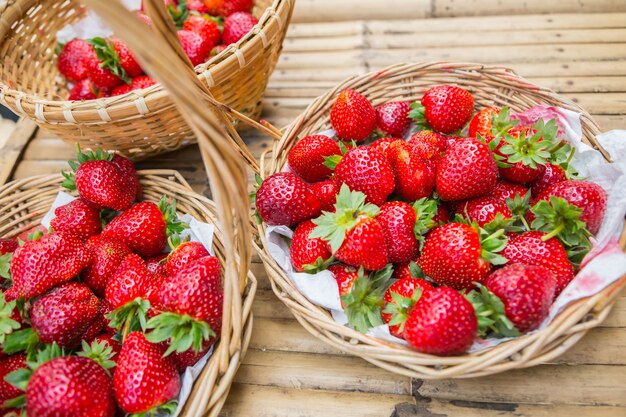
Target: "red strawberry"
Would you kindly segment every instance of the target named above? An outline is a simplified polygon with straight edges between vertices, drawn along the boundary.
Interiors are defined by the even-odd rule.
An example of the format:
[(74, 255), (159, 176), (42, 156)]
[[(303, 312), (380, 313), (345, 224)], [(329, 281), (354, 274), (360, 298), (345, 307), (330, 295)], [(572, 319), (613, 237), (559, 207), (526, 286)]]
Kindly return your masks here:
[[(394, 264), (394, 270), (392, 278), (400, 280), (405, 279), (414, 279), (419, 277), (423, 277), (423, 273), (418, 265), (419, 261), (417, 257), (409, 262), (398, 264)], [(419, 274), (412, 268), (419, 267)]]
[(134, 252), (143, 257), (149, 257), (164, 251), (168, 236), (182, 232), (186, 226), (176, 218), (176, 206), (175, 202), (168, 204), (164, 196), (158, 204), (148, 201), (138, 203), (115, 218), (105, 227), (102, 233), (102, 237), (117, 239), (123, 242)]
[(401, 198), (408, 201), (414, 201), (418, 199), (430, 196), (435, 188), (435, 175), (428, 163), (420, 158), (416, 148), (404, 142), (396, 142), (389, 146), (388, 153), (390, 162), (395, 174), (396, 184), (394, 192)]
[(532, 231), (522, 234), (510, 240), (501, 253), (509, 262), (540, 266), (545, 268), (552, 272), (556, 280), (555, 296), (557, 296), (569, 283), (574, 277), (574, 270), (568, 258), (564, 248), (556, 238), (543, 239), (548, 235), (542, 232)]
[[(114, 74), (109, 68), (103, 67), (104, 64), (96, 57), (92, 57), (88, 64), (88, 71), (87, 69), (88, 78), (95, 89), (99, 90), (110, 91), (119, 85), (123, 84), (124, 80), (117, 75)], [(130, 83), (130, 79), (126, 77)]]
[(491, 193), (491, 197), (499, 201), (506, 202), (507, 199), (513, 199), (517, 195), (523, 198), (526, 194), (528, 192), (528, 188), (520, 184), (517, 184), (505, 181), (497, 181), (495, 187)]
[(0, 255), (4, 255), (9, 253), (13, 253), (18, 247), (19, 246), (17, 240), (13, 238), (0, 238)]
[(547, 164), (541, 167), (539, 176), (530, 184), (530, 186), (533, 196), (539, 196), (552, 185), (567, 180), (566, 171), (561, 166), (552, 164)]
[(403, 137), (407, 132), (410, 125), (410, 119), (407, 117), (410, 110), (410, 102), (402, 101), (397, 102), (388, 102), (376, 108), (376, 126), (379, 131), (386, 135), (398, 137)]
[(55, 215), (50, 224), (53, 229), (58, 232), (67, 232), (85, 240), (100, 233), (102, 229), (100, 217), (100, 211), (94, 208), (92, 204), (86, 202), (79, 198), (65, 205), (56, 208), (54, 213)]
[(109, 40), (118, 56), (117, 57), (121, 66), (129, 77), (136, 77), (143, 74), (143, 70), (124, 41), (120, 39), (114, 38), (109, 39)]
[(285, 172), (273, 174), (264, 180), (256, 193), (256, 199), (255, 203), (257, 211), (262, 220), (270, 225), (280, 225), (293, 226), (307, 219), (317, 216), (321, 210), (320, 204), (307, 184), (294, 174)]
[(210, 57), (216, 56), (217, 55), (224, 51), (224, 50), (228, 48), (228, 46), (223, 44), (219, 44), (221, 45), (218, 45), (211, 50)]
[(392, 167), (388, 161), (381, 153), (370, 147), (362, 146), (358, 146), (348, 151), (337, 165), (335, 169), (335, 175), (338, 182), (346, 184), (352, 191), (360, 191), (364, 193), (368, 202), (378, 205), (382, 205), (387, 199), (395, 187), (395, 180)]
[(421, 100), (421, 106), (417, 103), (413, 103), (410, 116), (415, 119), (421, 124), (425, 122), (436, 131), (441, 133), (448, 134), (452, 133), (460, 129), (469, 121), (472, 116), (474, 104), (474, 99), (471, 93), (459, 87), (451, 85), (441, 85), (430, 88), (426, 91)]
[(10, 265), (13, 282), (18, 294), (27, 299), (35, 297), (44, 293), (51, 288), (72, 279), (90, 263), (91, 257), (89, 252), (79, 238), (66, 233), (60, 232), (46, 235), (37, 240), (28, 241), (14, 252)]
[(443, 200), (463, 200), (491, 193), (497, 181), (497, 170), (496, 163), (487, 145), (473, 138), (468, 138), (463, 140), (456, 142), (446, 150), (438, 166), (436, 181), (436, 191)]
[(358, 277), (358, 269), (353, 266), (342, 264), (332, 264), (328, 269), (332, 272), (335, 279), (337, 283), (340, 297), (342, 297), (348, 294), (354, 282)]
[(162, 253), (149, 258), (145, 260), (145, 264), (147, 269), (156, 276), (160, 276), (165, 277), (167, 276), (166, 261), (168, 254), (166, 253)]
[(173, 352), (171, 355), (172, 360), (179, 372), (184, 372), (186, 368), (192, 366), (198, 362), (209, 350), (213, 343), (204, 342), (200, 351), (196, 352), (193, 347), (183, 352)]
[(335, 207), (335, 212), (324, 212), (319, 218), (312, 220), (317, 226), (308, 238), (322, 238), (330, 244), (333, 255), (336, 259), (353, 266), (361, 266), (368, 270), (378, 270), (384, 267), (389, 261), (386, 248), (385, 238), (382, 226), (374, 218), (378, 213), (379, 209), (374, 204), (365, 204), (365, 194), (355, 191), (351, 192), (345, 183), (341, 188)]
[(186, 30), (178, 30), (178, 37), (183, 49), (194, 67), (205, 62), (210, 53), (211, 49), (213, 48), (213, 44), (207, 39), (203, 39), (198, 33)]
[(82, 337), (83, 340), (89, 343), (91, 343), (97, 335), (99, 335), (108, 324), (108, 319), (105, 318), (104, 315), (109, 312), (108, 305), (104, 299), (98, 299), (98, 305), (96, 317), (94, 319), (86, 330)]
[(515, 336), (536, 329), (547, 316), (554, 297), (556, 282), (552, 273), (544, 267), (516, 263), (507, 265), (491, 274), (485, 281), (480, 293), (475, 292), (469, 296), (480, 319), (479, 331), (484, 335), (488, 329), (494, 329), (496, 334), (507, 337)]
[(228, 16), (225, 20), (222, 35), (222, 40), (225, 45), (229, 45), (237, 42), (250, 32), (254, 26), (258, 23), (258, 19), (249, 13), (245, 12), (235, 12)]
[(474, 115), (470, 122), (468, 136), (472, 137), (476, 137), (479, 135), (489, 141), (493, 138), (492, 129), (492, 125), (493, 117), (498, 115), (500, 111), (499, 107), (491, 106), (483, 109)]
[(194, 262), (199, 259), (210, 255), (206, 248), (199, 242), (183, 242), (170, 253), (165, 264), (167, 275), (173, 276), (179, 271), (187, 267)]
[(151, 18), (140, 10), (138, 10), (134, 12), (141, 22), (150, 27), (152, 27), (152, 25), (153, 23)]
[(385, 238), (387, 249), (389, 262), (400, 263), (408, 262), (418, 254), (419, 248), (419, 244), (414, 234), (414, 230), (416, 219), (416, 213), (412, 206), (406, 203), (398, 201), (385, 203), (381, 206), (380, 211), (376, 219), (382, 227)]
[(326, 211), (330, 211), (334, 210), (334, 206), (336, 202), (336, 198), (338, 194), (340, 189), (339, 185), (335, 179), (330, 179), (328, 180), (314, 183), (309, 186), (311, 190), (319, 202), (321, 207), (321, 210)]
[(420, 265), (426, 275), (432, 278), (437, 284), (449, 286), (458, 290), (471, 288), (475, 282), (481, 283), (492, 269), (491, 263), (503, 264), (505, 260), (496, 253), (503, 249), (506, 243), (502, 238), (503, 229), (487, 237), (481, 236), (478, 231), (467, 225), (459, 223), (448, 223), (431, 231), (427, 237), (420, 258)]
[(72, 81), (79, 81), (87, 78), (87, 69), (90, 61), (95, 54), (92, 46), (88, 44), (85, 40), (78, 38), (74, 38), (63, 45), (62, 51), (59, 53), (57, 65), (59, 72), (66, 78)]
[(40, 340), (45, 343), (56, 342), (60, 347), (72, 348), (77, 346), (92, 323), (98, 316), (100, 312), (100, 301), (84, 283), (70, 282), (54, 289), (39, 299), (33, 304), (31, 312), (31, 323)]
[(26, 394), (26, 411), (28, 415), (42, 417), (69, 416), (100, 417), (113, 417), (115, 413), (115, 405), (113, 396), (111, 379), (103, 368), (94, 361), (85, 357), (73, 356), (58, 357), (45, 363), (35, 370), (28, 383)]
[(295, 229), (290, 250), (292, 264), (295, 270), (299, 272), (316, 272), (326, 268), (329, 258), (332, 262), (332, 255), (330, 247), (327, 242), (320, 238), (310, 238), (309, 236), (316, 226), (312, 221), (306, 220), (298, 225)]
[(111, 91), (110, 96), (112, 97), (122, 95), (130, 92), (134, 90), (132, 86), (132, 85), (127, 84), (123, 84), (116, 87)]
[[(5, 377), (13, 372), (27, 367), (26, 362), (26, 355), (22, 353), (4, 357), (0, 359), (0, 405), (4, 404), (6, 400), (10, 400), (23, 394), (23, 391), (17, 388), (5, 380)], [(8, 412), (3, 405), (1, 406), (2, 412)]]
[(413, 134), (407, 142), (410, 145), (416, 148), (419, 157), (426, 160), (439, 161), (443, 152), (447, 149), (448, 145), (444, 137), (432, 131), (427, 130), (423, 130)]
[(181, 386), (180, 377), (175, 365), (169, 357), (164, 357), (166, 347), (162, 344), (154, 344), (148, 341), (142, 332), (132, 332), (125, 340), (118, 358), (116, 371), (113, 377), (114, 394), (117, 403), (125, 413), (140, 413), (155, 409), (173, 399), (177, 396)]
[(147, 75), (140, 75), (138, 76), (133, 78), (131, 83), (131, 87), (133, 90), (138, 89), (142, 89), (147, 88), (158, 83), (153, 78)]
[(302, 138), (291, 150), (288, 155), (288, 160), (290, 168), (303, 179), (310, 183), (321, 181), (330, 177), (332, 170), (325, 165), (326, 158), (335, 155), (341, 155), (341, 150), (337, 142), (326, 136), (322, 135), (313, 135)]
[[(137, 177), (137, 173), (135, 168), (134, 163), (127, 158), (118, 154), (114, 154), (112, 159), (112, 163), (118, 167), (126, 177), (128, 181), (128, 186), (132, 189), (136, 189), (135, 194), (135, 199), (138, 200), (141, 198), (141, 185)], [(145, 76), (140, 76), (140, 78)]]
[(85, 79), (78, 81), (73, 88), (72, 88), (68, 97), (68, 100), (90, 100), (98, 98), (105, 97), (106, 95), (104, 90), (100, 90), (93, 86), (92, 82), (86, 78)]
[(361, 142), (371, 135), (374, 129), (376, 121), (376, 113), (368, 99), (356, 91), (349, 89), (341, 92), (337, 98), (331, 109), (330, 115), (330, 119), (332, 126), (338, 137), (344, 140), (353, 140), (357, 142)]
[(476, 315), (472, 306), (462, 295), (450, 288), (442, 287), (425, 292), (413, 308), (405, 324), (404, 337), (408, 344), (420, 352), (444, 356), (463, 354), (471, 345), (477, 333), (478, 325)]
[(191, 12), (196, 12), (200, 14), (204, 14), (209, 12), (209, 11), (205, 4), (203, 0), (187, 0), (186, 5), (187, 3), (187, 9)]
[(117, 359), (121, 350), (122, 346), (117, 340), (115, 340), (111, 334), (103, 333), (96, 336), (91, 344), (96, 343), (104, 344), (105, 347), (111, 348), (111, 355), (109, 359), (113, 361), (117, 361)]
[(461, 205), (459, 212), (471, 221), (475, 221), (481, 227), (495, 220), (497, 215), (500, 214), (503, 219), (510, 219), (513, 215), (505, 202), (488, 196), (486, 197), (479, 197), (468, 201)]
[(411, 311), (415, 304), (423, 294), (433, 289), (433, 287), (427, 280), (411, 277), (400, 279), (389, 287), (384, 296), (385, 304), (382, 314), (383, 321), (389, 325), (390, 333), (396, 337), (403, 338), (405, 324)]
[(228, 16), (236, 12), (250, 12), (254, 4), (252, 0), (205, 0), (205, 4), (208, 10), (208, 13), (212, 15)]
[(193, 348), (194, 352), (199, 352), (206, 348), (206, 343), (213, 344), (221, 331), (223, 302), (222, 273), (221, 266), (218, 259), (212, 256), (206, 256), (180, 270), (164, 282), (158, 294), (158, 304), (162, 313), (150, 319), (147, 327), (154, 329), (147, 337), (149, 341), (157, 343), (169, 340), (169, 347), (165, 353), (167, 355), (175, 351), (181, 353)]
[(392, 143), (399, 142), (403, 142), (401, 138), (388, 137), (378, 139), (369, 146), (375, 149), (388, 159), (389, 159), (389, 150)]
[(126, 256), (132, 253), (130, 249), (122, 242), (117, 240), (100, 236), (94, 236), (87, 241), (86, 245), (87, 249), (91, 251), (93, 261), (81, 274), (82, 279), (98, 296), (104, 296), (106, 286), (108, 281), (119, 265)]
[(221, 38), (221, 32), (216, 22), (210, 19), (205, 18), (201, 16), (190, 15), (185, 21), (183, 25), (183, 30), (197, 33), (211, 44), (211, 49), (218, 44)]

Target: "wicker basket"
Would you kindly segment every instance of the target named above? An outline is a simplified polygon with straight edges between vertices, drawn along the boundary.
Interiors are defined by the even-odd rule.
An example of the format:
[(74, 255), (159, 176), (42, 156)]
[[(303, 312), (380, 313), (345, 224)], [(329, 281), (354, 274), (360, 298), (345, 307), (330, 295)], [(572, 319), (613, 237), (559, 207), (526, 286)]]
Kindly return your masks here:
[[(84, 16), (85, 9), (78, 0), (9, 0), (0, 3), (0, 55), (4, 58), (0, 64), (0, 102), (22, 116), (28, 117), (68, 142), (78, 143), (84, 148), (99, 147), (117, 151), (136, 160), (172, 150), (196, 141), (190, 129), (174, 106), (168, 94), (161, 85), (131, 92), (121, 96), (84, 101), (65, 101), (68, 94), (64, 81), (58, 72), (54, 53), (57, 31)], [(263, 95), (270, 75), (278, 59), (295, 0), (255, 0), (254, 14), (259, 18), (259, 23), (249, 34), (206, 63), (195, 68), (199, 80), (210, 88), (216, 99), (252, 118), (260, 116)]]
[[(615, 297), (626, 285), (626, 276), (592, 297), (578, 301), (568, 307), (545, 329), (472, 354), (454, 357), (440, 357), (419, 353), (409, 348), (367, 336), (335, 322), (326, 310), (312, 303), (297, 290), (281, 268), (267, 251), (263, 249), (260, 253), (275, 293), (287, 306), (299, 321), (310, 333), (333, 346), (395, 373), (423, 379), (456, 378), (473, 377), (541, 364), (560, 355), (573, 345), (590, 329), (601, 323), (610, 311)], [(511, 70), (474, 64), (429, 63), (425, 64), (399, 64), (374, 73), (348, 79), (315, 100), (286, 130), (283, 137), (261, 162), (263, 177), (280, 171), (286, 162), (288, 153), (301, 137), (325, 130), (330, 127), (329, 112), (338, 94), (345, 89), (352, 88), (367, 96), (375, 106), (388, 101), (401, 100), (419, 100), (427, 88), (434, 85), (452, 83), (467, 89), (474, 95), (477, 108), (494, 105), (511, 107), (513, 111), (521, 111), (538, 104), (554, 105), (581, 112), (584, 139), (595, 146), (595, 136), (600, 130), (586, 112), (571, 102), (560, 97), (552, 91), (535, 86), (515, 74)], [(265, 238), (265, 225), (259, 225), (261, 243)]]

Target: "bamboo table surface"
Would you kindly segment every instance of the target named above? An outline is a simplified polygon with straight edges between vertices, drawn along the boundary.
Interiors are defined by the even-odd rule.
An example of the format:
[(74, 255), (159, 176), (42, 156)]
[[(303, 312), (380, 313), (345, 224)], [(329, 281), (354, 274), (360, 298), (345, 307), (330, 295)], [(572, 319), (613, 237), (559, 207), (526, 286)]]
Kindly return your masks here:
[[(283, 54), (267, 89), (264, 117), (279, 127), (288, 124), (312, 99), (342, 79), (399, 62), (414, 62), (438, 60), (479, 62), (508, 66), (537, 84), (550, 87), (580, 104), (592, 114), (603, 130), (626, 127), (626, 3), (620, 0), (543, 1), (531, 0), (510, 3), (499, 0), (298, 0)], [(471, 380), (420, 381), (394, 375), (377, 368), (360, 359), (347, 356), (309, 335), (273, 295), (263, 267), (258, 259), (252, 266), (261, 283), (254, 306), (255, 326), (250, 349), (238, 373), (223, 415), (249, 417), (394, 416), (452, 416), (475, 417), (510, 416), (583, 416), (626, 417), (626, 296), (619, 299), (610, 316), (562, 357), (547, 365)], [(23, 119), (9, 137), (0, 137), (0, 182), (32, 175), (59, 172), (73, 156), (73, 148)], [(198, 192), (209, 191), (197, 148), (193, 146), (140, 163), (140, 168), (177, 168)], [(245, 138), (257, 156), (270, 145), (270, 139), (246, 131)]]

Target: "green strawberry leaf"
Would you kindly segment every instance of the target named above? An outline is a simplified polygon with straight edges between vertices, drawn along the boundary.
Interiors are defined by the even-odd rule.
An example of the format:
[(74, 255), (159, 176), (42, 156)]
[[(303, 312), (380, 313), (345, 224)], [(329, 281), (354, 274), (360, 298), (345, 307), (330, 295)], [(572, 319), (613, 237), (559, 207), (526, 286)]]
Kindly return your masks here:
[(63, 50), (65, 43), (59, 42), (57, 40), (57, 44), (54, 50), (54, 52), (57, 56), (60, 55)]
[(363, 267), (359, 269), (358, 276), (353, 283), (349, 292), (341, 297), (341, 299), (348, 322), (354, 329), (362, 333), (366, 333), (369, 329), (383, 324), (381, 314), (381, 310), (384, 305), (384, 294), (389, 285), (391, 277), (393, 273), (393, 266), (390, 264), (384, 268), (365, 276)]
[(303, 265), (304, 272), (314, 274), (327, 269), (331, 264), (335, 262), (335, 258), (331, 256), (331, 257), (325, 260), (320, 256), (319, 256), (313, 264), (307, 264)]
[(10, 262), (12, 258), (13, 254), (11, 253), (7, 253), (5, 254), (0, 256), (0, 277), (10, 280), (11, 279), (10, 266)]
[(169, 341), (169, 346), (164, 355), (167, 356), (175, 351), (181, 353), (193, 348), (195, 353), (202, 351), (203, 342), (217, 335), (206, 322), (195, 319), (187, 314), (182, 315), (166, 312), (150, 319), (147, 324), (147, 328), (153, 330), (145, 336), (150, 342), (157, 343)]
[(38, 336), (32, 328), (28, 326), (28, 328), (13, 331), (6, 335), (3, 347), (3, 352), (8, 355), (24, 351), (28, 354), (34, 352), (39, 343), (39, 339)]
[(425, 275), (423, 271), (419, 265), (414, 261), (410, 261), (409, 265), (411, 276), (415, 278), (425, 278)]
[[(3, 403), (0, 406), (1, 409), (3, 407), (9, 409), (15, 408), (23, 410), (24, 409), (26, 405), (26, 396), (27, 395), (23, 394), (14, 398), (7, 400)], [(22, 411), (20, 415), (25, 417), (25, 415), (24, 411)]]
[(122, 340), (124, 340), (128, 334), (134, 331), (140, 330), (145, 332), (146, 328), (146, 317), (147, 313), (150, 308), (150, 301), (138, 297), (133, 300), (115, 309), (106, 315), (105, 317), (110, 320), (109, 325), (111, 327), (122, 331)]
[(477, 223), (472, 223), (472, 227), (478, 230), (482, 250), (481, 257), (494, 265), (504, 265), (508, 260), (498, 253), (503, 250), (507, 243), (507, 237), (504, 229), (499, 229), (491, 233), (483, 228), (478, 227)]
[(492, 115), (492, 124), (491, 133), (494, 138), (492, 141), (497, 139), (496, 146), (503, 136), (510, 130), (515, 127), (519, 124), (519, 120), (511, 119), (510, 114), (510, 108), (505, 106), (496, 114)]
[(422, 198), (413, 203), (413, 208), (416, 214), (416, 221), (414, 227), (414, 234), (420, 245), (420, 250), (422, 249), (425, 239), (426, 233), (439, 225), (434, 219), (438, 211), (437, 201), (434, 199)]
[(548, 233), (541, 239), (545, 241), (555, 236), (567, 249), (577, 247), (590, 249), (590, 243), (589, 238), (591, 234), (586, 227), (586, 223), (580, 220), (582, 209), (570, 204), (563, 198), (551, 196), (549, 201), (541, 200), (534, 205), (530, 211), (536, 216), (531, 225), (532, 229)]
[(111, 73), (119, 78), (127, 84), (130, 85), (132, 81), (131, 77), (126, 72), (122, 66), (118, 52), (115, 49), (113, 44), (110, 40), (100, 37), (95, 37), (87, 40), (87, 43), (93, 46), (96, 55), (100, 62), (100, 67), (108, 69)]
[(83, 340), (81, 344), (82, 346), (82, 351), (78, 352), (77, 355), (92, 359), (105, 369), (110, 376), (109, 369), (115, 367), (116, 363), (111, 359), (115, 354), (113, 351), (112, 347), (103, 341), (99, 342), (95, 341), (90, 344)]
[(163, 195), (158, 204), (159, 209), (163, 215), (165, 221), (167, 226), (166, 231), (166, 235), (169, 237), (175, 234), (181, 233), (190, 226), (188, 224), (180, 221), (177, 215), (176, 208), (176, 201), (174, 200), (170, 203), (167, 202), (167, 197)]
[(14, 371), (5, 376), (4, 380), (21, 391), (26, 391), (27, 386), (30, 378), (32, 376), (33, 370), (29, 368), (21, 368)]
[[(343, 157), (340, 155), (333, 155), (331, 156), (324, 156), (324, 161), (323, 165), (327, 167), (333, 171), (342, 159)], [(341, 143), (343, 142), (338, 142)]]
[(386, 304), (382, 312), (387, 314), (391, 314), (391, 318), (388, 324), (391, 326), (399, 325), (399, 333), (403, 333), (406, 321), (413, 307), (419, 300), (422, 294), (422, 288), (416, 288), (411, 297), (405, 297), (396, 292), (391, 291), (392, 302)]
[(464, 296), (471, 303), (474, 308), (478, 321), (478, 336), (483, 337), (488, 335), (492, 335), (496, 337), (515, 337), (521, 334), (505, 314), (505, 307), (501, 299), (494, 294), (481, 284), (475, 283), (479, 290), (473, 290)]
[(186, 0), (179, 0), (177, 6), (172, 5), (168, 5), (168, 11), (172, 18), (177, 29), (180, 30), (182, 29), (185, 21), (186, 21), (190, 14), (188, 9)]
[(178, 405), (178, 400), (172, 400), (164, 404), (156, 406), (147, 410), (143, 412), (126, 414), (126, 417), (151, 417), (164, 415), (169, 416), (173, 415)]
[(8, 335), (12, 334), (13, 332), (17, 330), (21, 327), (20, 323), (12, 319), (12, 315), (17, 303), (15, 300), (8, 302), (6, 302), (4, 293), (0, 293), (0, 345), (4, 344)]
[(425, 108), (420, 102), (416, 101), (410, 104), (410, 110), (407, 116), (414, 121), (416, 127), (415, 127), (414, 131), (430, 129), (430, 126), (429, 126), (425, 116)]

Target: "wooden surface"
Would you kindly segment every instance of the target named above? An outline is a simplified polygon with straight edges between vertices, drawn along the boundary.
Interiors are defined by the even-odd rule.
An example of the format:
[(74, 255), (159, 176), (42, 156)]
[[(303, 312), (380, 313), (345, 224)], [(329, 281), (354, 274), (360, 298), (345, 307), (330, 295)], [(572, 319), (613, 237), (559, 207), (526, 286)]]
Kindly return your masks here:
[[(626, 128), (626, 2), (617, 0), (565, 1), (527, 0), (513, 3), (500, 0), (359, 0), (299, 0), (281, 60), (267, 90), (264, 117), (280, 127), (290, 122), (314, 97), (347, 76), (362, 73), (398, 62), (437, 60), (474, 61), (508, 66), (537, 84), (553, 88), (590, 111), (603, 129)], [(626, 297), (621, 298), (604, 324), (593, 330), (563, 357), (547, 365), (485, 378), (450, 381), (414, 381), (381, 370), (357, 358), (347, 356), (310, 336), (275, 298), (259, 261), (252, 266), (260, 281), (260, 289), (254, 305), (255, 327), (249, 353), (237, 376), (232, 392), (222, 414), (226, 416), (266, 417), (379, 416), (516, 416), (589, 416), (626, 417)], [(31, 132), (28, 122), (21, 122), (6, 144), (0, 137), (0, 174), (13, 173), (14, 178), (59, 171), (74, 154), (71, 147), (39, 130), (24, 149)], [(207, 192), (207, 184), (196, 147), (192, 147), (140, 163), (141, 168), (167, 167), (180, 170), (198, 192)], [(269, 146), (269, 139), (249, 132), (244, 135), (257, 156)], [(22, 156), (14, 170), (12, 161)]]

